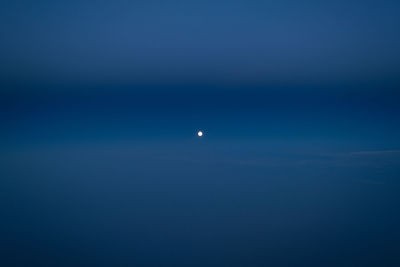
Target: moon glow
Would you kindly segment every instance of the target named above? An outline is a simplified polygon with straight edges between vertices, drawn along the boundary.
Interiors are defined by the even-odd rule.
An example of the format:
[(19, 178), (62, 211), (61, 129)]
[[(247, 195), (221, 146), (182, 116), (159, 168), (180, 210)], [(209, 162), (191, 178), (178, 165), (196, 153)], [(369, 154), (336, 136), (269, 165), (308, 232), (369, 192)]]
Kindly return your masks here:
[(200, 138), (201, 137), (203, 136), (203, 132), (202, 131), (198, 131), (197, 134)]

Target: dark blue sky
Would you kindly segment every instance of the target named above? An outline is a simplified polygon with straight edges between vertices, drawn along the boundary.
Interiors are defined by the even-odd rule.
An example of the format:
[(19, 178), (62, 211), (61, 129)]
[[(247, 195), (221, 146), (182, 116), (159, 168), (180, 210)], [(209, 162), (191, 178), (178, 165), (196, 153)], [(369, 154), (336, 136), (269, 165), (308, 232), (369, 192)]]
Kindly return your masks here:
[[(0, 9), (0, 266), (380, 266), (400, 266), (399, 250), (400, 238), (400, 137), (400, 1), (289, 1), (1, 1)], [(195, 135), (200, 128), (205, 134), (201, 139)]]
[(95, 1), (2, 1), (0, 10), (1, 40), (0, 44), (1, 72), (3, 77), (12, 81), (109, 83), (179, 83), (183, 82), (237, 84), (294, 84), (335, 83), (398, 80), (400, 35), (398, 33), (400, 5), (398, 1), (331, 1), (327, 2), (311, 1), (283, 1)]

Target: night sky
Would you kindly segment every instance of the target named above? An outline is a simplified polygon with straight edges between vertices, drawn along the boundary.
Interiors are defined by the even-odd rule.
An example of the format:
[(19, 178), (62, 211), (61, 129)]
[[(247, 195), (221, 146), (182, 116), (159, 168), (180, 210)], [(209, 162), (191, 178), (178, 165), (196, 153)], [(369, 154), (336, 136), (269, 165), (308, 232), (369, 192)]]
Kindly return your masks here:
[[(0, 266), (321, 266), (400, 266), (400, 1), (341, 0), (333, 1), (75, 1), (22, 1), (0, 2)], [(201, 138), (196, 135), (199, 129), (205, 133)]]

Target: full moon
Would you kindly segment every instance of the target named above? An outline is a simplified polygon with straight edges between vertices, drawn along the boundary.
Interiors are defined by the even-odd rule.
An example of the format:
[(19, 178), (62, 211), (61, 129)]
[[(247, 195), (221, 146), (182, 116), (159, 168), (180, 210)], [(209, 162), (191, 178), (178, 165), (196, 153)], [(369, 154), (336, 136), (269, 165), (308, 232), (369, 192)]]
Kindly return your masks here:
[(202, 131), (198, 131), (197, 135), (200, 137), (203, 136), (203, 132)]

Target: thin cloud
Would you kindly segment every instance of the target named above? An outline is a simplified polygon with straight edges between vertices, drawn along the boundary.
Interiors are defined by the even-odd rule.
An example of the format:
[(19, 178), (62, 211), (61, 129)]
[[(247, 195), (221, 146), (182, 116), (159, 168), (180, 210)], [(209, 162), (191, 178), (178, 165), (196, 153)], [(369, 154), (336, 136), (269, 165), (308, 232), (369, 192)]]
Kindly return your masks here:
[(349, 154), (351, 155), (382, 155), (393, 154), (400, 153), (400, 150), (379, 150), (377, 151), (363, 151), (353, 152)]

